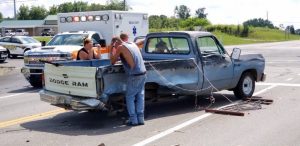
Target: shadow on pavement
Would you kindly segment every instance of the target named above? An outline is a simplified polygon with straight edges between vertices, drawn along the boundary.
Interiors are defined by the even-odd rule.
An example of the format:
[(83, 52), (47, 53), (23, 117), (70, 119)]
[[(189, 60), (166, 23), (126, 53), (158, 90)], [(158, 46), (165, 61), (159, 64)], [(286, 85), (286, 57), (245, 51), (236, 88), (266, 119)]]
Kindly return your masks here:
[(8, 93), (19, 93), (28, 92), (37, 93), (44, 88), (37, 88), (30, 86), (32, 85), (26, 85), (28, 86), (23, 86), (23, 88), (18, 89), (9, 91)]
[[(124, 131), (130, 129), (130, 127), (123, 125), (124, 119), (123, 115), (108, 116), (106, 112), (77, 112), (71, 111), (69, 112), (61, 113), (51, 118), (33, 121), (21, 124), (21, 126), (29, 130), (36, 131), (66, 135), (76, 136), (79, 135), (104, 135)], [(202, 111), (204, 110), (195, 109), (195, 97), (183, 97), (183, 98), (166, 101), (164, 101), (148, 104), (146, 106), (145, 114), (147, 114), (145, 121), (147, 127), (147, 120), (154, 119), (183, 114)], [(211, 107), (217, 107), (229, 104), (229, 101), (225, 99), (220, 94), (214, 94), (215, 102)], [(200, 97), (198, 99), (198, 106), (202, 107), (206, 107), (210, 105), (210, 100)], [(238, 100), (232, 95), (225, 95), (234, 101)]]

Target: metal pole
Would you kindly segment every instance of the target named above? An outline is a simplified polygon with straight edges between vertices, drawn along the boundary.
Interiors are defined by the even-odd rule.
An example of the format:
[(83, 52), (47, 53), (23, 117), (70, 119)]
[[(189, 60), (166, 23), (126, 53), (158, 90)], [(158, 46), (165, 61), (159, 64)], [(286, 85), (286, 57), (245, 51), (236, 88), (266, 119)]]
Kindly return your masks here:
[(16, 16), (16, 0), (14, 0), (14, 19), (16, 20), (17, 19)]
[(126, 0), (124, 0), (124, 11), (126, 11)]

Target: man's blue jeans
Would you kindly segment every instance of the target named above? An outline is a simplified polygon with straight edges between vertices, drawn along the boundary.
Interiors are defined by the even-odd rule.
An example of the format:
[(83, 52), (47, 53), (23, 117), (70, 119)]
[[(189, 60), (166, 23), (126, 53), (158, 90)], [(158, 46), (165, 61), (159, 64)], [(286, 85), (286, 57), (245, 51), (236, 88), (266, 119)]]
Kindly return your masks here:
[(133, 124), (140, 124), (144, 123), (144, 110), (145, 104), (144, 93), (145, 93), (144, 89), (146, 79), (146, 75), (141, 75), (139, 76), (128, 76), (127, 81), (127, 82), (126, 101), (128, 113), (129, 113), (129, 122), (131, 122)]

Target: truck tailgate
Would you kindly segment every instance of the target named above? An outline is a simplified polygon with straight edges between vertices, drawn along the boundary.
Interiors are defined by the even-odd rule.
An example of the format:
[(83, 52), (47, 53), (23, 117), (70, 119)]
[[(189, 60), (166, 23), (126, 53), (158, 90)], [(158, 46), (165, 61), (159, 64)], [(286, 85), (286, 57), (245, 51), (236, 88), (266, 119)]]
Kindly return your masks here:
[(53, 65), (45, 63), (45, 67), (44, 71), (45, 85), (44, 89), (51, 91), (65, 94), (70, 95), (80, 96), (87, 97), (97, 97), (96, 82), (96, 75), (97, 69), (96, 67), (68, 66), (59, 66), (57, 67)]

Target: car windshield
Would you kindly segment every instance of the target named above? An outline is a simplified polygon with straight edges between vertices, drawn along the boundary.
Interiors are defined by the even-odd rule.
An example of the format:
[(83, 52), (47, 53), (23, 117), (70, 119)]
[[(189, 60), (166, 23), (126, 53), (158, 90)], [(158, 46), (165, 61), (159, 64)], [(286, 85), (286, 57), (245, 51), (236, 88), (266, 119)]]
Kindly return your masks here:
[(23, 44), (34, 43), (40, 43), (40, 42), (30, 37), (21, 37), (20, 40), (21, 40)]
[(74, 45), (83, 46), (83, 39), (87, 37), (87, 34), (64, 34), (60, 35), (56, 35), (47, 45), (47, 46), (60, 45)]

